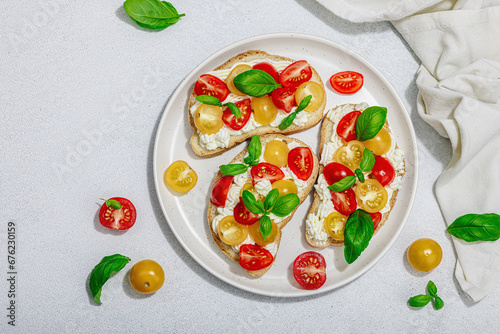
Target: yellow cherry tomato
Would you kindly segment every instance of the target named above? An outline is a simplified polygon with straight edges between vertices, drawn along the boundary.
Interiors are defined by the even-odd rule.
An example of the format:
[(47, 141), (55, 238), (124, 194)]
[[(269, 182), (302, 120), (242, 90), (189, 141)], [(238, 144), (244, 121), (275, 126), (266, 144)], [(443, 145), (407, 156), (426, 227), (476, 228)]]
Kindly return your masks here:
[(344, 234), (345, 226), (348, 217), (341, 214), (337, 212), (331, 212), (325, 219), (323, 225), (326, 231), (332, 238), (336, 240), (343, 241), (344, 239)]
[(262, 125), (268, 125), (272, 123), (276, 117), (279, 109), (275, 106), (271, 98), (267, 95), (263, 95), (265, 96), (258, 98), (253, 96), (251, 100), (251, 105), (254, 112), (254, 118), (256, 122)]
[(242, 96), (246, 95), (246, 94), (239, 91), (234, 84), (233, 80), (239, 74), (249, 70), (253, 68), (250, 65), (242, 64), (233, 68), (229, 75), (226, 79), (225, 82), (230, 92), (236, 95)]
[(198, 178), (196, 172), (184, 161), (180, 160), (172, 163), (167, 169), (164, 174), (164, 183), (170, 187), (175, 191), (182, 193), (188, 192), (190, 190), (196, 185)]
[(221, 107), (212, 105), (201, 104), (198, 108), (193, 116), (194, 120), (196, 126), (199, 131), (205, 134), (215, 134), (221, 129), (224, 124), (222, 118), (223, 113)]
[(234, 218), (234, 216), (225, 216), (219, 223), (218, 232), (219, 236), (223, 242), (229, 245), (236, 245), (240, 244), (247, 238), (248, 234), (248, 230), (247, 226), (239, 224)]
[(298, 189), (294, 181), (290, 179), (285, 179), (287, 180), (279, 180), (273, 183), (272, 185), (272, 189), (278, 189), (279, 193), (279, 197), (286, 195), (291, 193), (298, 194)]
[(392, 141), (389, 132), (383, 128), (382, 128), (376, 136), (368, 140), (362, 142), (365, 147), (371, 150), (372, 150), (375, 155), (382, 155), (386, 153), (390, 150)]
[(289, 149), (287, 145), (281, 140), (273, 140), (266, 144), (264, 153), (264, 157), (265, 161), (278, 167), (283, 167), (287, 165)]
[(298, 106), (304, 97), (309, 95), (313, 95), (309, 104), (304, 110), (308, 112), (312, 112), (319, 108), (322, 104), (324, 100), (325, 96), (325, 92), (323, 86), (315, 82), (311, 81), (308, 81), (301, 84), (297, 89), (295, 93), (295, 99)]
[(250, 236), (254, 242), (260, 246), (265, 246), (275, 241), (277, 238), (279, 230), (278, 226), (275, 224), (273, 220), (271, 220), (272, 228), (270, 235), (268, 237), (264, 239), (260, 231), (260, 227), (259, 222), (257, 222), (253, 224), (248, 226), (248, 229)]
[(165, 277), (163, 269), (160, 264), (152, 260), (147, 259), (140, 261), (133, 266), (129, 274), (129, 279), (130, 283), (134, 290), (140, 293), (146, 294), (155, 292), (161, 288), (164, 282)]
[(387, 191), (377, 180), (373, 179), (368, 179), (363, 183), (357, 183), (355, 188), (355, 192), (358, 204), (362, 209), (370, 213), (375, 213), (380, 211), (384, 208), (387, 203), (388, 199), (388, 195)]
[(348, 167), (353, 171), (360, 167), (360, 162), (362, 158), (364, 149), (365, 149), (364, 145), (358, 141), (354, 140), (349, 142), (338, 148), (334, 155), (333, 160)]
[(408, 260), (411, 266), (417, 270), (423, 272), (428, 272), (436, 268), (440, 263), (442, 259), (442, 250), (439, 244), (435, 241), (431, 239), (427, 238), (423, 238), (417, 240), (412, 243), (408, 249), (407, 254)]

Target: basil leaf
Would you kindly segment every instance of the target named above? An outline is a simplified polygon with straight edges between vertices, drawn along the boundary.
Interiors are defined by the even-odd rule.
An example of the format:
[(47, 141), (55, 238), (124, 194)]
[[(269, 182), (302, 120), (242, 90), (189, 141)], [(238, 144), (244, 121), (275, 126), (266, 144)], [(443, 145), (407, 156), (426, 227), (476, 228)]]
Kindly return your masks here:
[(363, 173), (358, 167), (355, 171), (356, 176), (360, 182), (364, 183), (365, 182), (365, 178)]
[(279, 217), (284, 217), (288, 215), (298, 206), (300, 202), (300, 198), (295, 194), (294, 193), (290, 193), (290, 194), (285, 195), (278, 198), (271, 212), (275, 215)]
[(363, 172), (369, 172), (373, 169), (375, 162), (375, 157), (372, 151), (366, 148), (363, 152), (362, 158), (360, 162), (360, 170)]
[(233, 176), (241, 174), (247, 171), (248, 170), (248, 166), (244, 164), (229, 164), (227, 165), (222, 165), (219, 167), (222, 174), (230, 176)]
[(248, 190), (244, 190), (242, 194), (242, 199), (245, 206), (249, 211), (255, 214), (258, 214), (262, 212), (264, 210), (262, 210), (257, 206), (257, 202), (254, 195), (249, 191)]
[(249, 157), (252, 161), (258, 160), (259, 159), (262, 152), (262, 147), (260, 139), (260, 137), (256, 135), (253, 135), (251, 139), (248, 149)]
[(500, 238), (500, 215), (493, 213), (488, 214), (467, 214), (458, 218), (447, 228), (447, 232), (454, 236), (467, 242), (480, 241), (494, 241)]
[(94, 268), (91, 273), (89, 281), (89, 287), (91, 292), (94, 299), (97, 303), (102, 304), (100, 300), (101, 292), (103, 286), (113, 273), (120, 271), (131, 259), (125, 256), (118, 254), (113, 255), (104, 257)]
[(373, 106), (363, 111), (359, 116), (356, 122), (356, 133), (358, 141), (364, 141), (375, 137), (378, 133), (383, 127), (385, 123), (387, 115), (387, 109), (383, 107)]
[(248, 156), (244, 158), (244, 163), (248, 165), (250, 165), (252, 163), (252, 159)]
[(353, 263), (366, 248), (374, 233), (374, 226), (373, 221), (368, 213), (360, 209), (358, 209), (348, 217), (345, 227), (344, 233), (345, 241), (344, 256), (348, 264)]
[(431, 296), (436, 297), (437, 297), (437, 288), (433, 281), (429, 281), (427, 285), (427, 291)]
[(264, 71), (256, 69), (252, 69), (238, 74), (233, 80), (234, 84), (238, 90), (245, 94), (256, 97), (261, 97), (271, 92), (275, 89), (281, 87), (273, 78), (273, 77)]
[(255, 166), (255, 165), (259, 164), (259, 160), (257, 159), (251, 162), (250, 163), (249, 165), (251, 166)]
[(356, 178), (354, 175), (350, 175), (345, 177), (339, 181), (332, 184), (333, 185), (328, 186), (328, 189), (333, 191), (336, 192), (341, 192), (346, 190), (350, 188), (356, 182)]
[(280, 123), (278, 128), (281, 130), (285, 130), (287, 128), (291, 125), (292, 125), (293, 121), (296, 117), (297, 116), (297, 112), (295, 111), (283, 119), (282, 120)]
[(432, 297), (433, 296), (420, 294), (410, 298), (408, 302), (410, 306), (415, 307), (422, 307), (426, 305), (432, 300)]
[(444, 303), (442, 299), (440, 297), (436, 296), (435, 295), (434, 306), (436, 310), (437, 310), (441, 309), (444, 305)]
[(233, 103), (231, 102), (227, 102), (229, 103), (224, 104), (224, 106), (227, 106), (231, 112), (236, 118), (240, 118), (241, 116), (241, 112), (239, 108)]
[(271, 234), (272, 228), (271, 220), (268, 215), (263, 215), (259, 220), (260, 227), (259, 225), (260, 232), (263, 238), (266, 239)]
[(267, 195), (264, 202), (264, 207), (266, 211), (270, 211), (274, 206), (279, 196), (279, 190), (277, 189), (272, 189)]
[(207, 95), (200, 95), (196, 97), (196, 101), (197, 100), (203, 104), (219, 106), (223, 107), (222, 106), (222, 104), (218, 98), (213, 96)]
[(266, 211), (264, 205), (262, 201), (258, 200), (257, 202), (256, 200), (256, 205), (262, 213)]
[(111, 199), (106, 200), (102, 198), (99, 199), (106, 201), (105, 202), (107, 207), (110, 207), (114, 209), (118, 209), (122, 208), (122, 206), (119, 201)]
[(178, 22), (180, 17), (186, 16), (183, 14), (179, 14), (173, 5), (168, 2), (156, 0), (126, 0), (123, 5), (126, 13), (140, 26), (151, 29), (163, 29)]
[(296, 110), (294, 111), (297, 113), (305, 109), (309, 104), (312, 98), (312, 95), (307, 95), (309, 96), (304, 97), (299, 104)]

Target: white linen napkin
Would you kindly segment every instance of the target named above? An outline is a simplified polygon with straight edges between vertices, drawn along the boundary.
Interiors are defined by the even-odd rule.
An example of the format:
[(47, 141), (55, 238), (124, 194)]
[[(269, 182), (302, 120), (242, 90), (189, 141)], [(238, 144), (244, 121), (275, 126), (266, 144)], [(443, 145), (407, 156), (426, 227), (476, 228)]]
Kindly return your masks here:
[[(354, 22), (390, 20), (422, 61), (416, 81), (419, 91), (417, 106), (420, 116), (438, 131), (440, 135), (450, 139), (453, 150), (452, 160), (436, 182), (436, 195), (444, 217), (448, 225), (460, 216), (469, 213), (500, 213), (500, 0), (346, 0), (316, 0), (336, 15)], [(458, 257), (455, 275), (463, 290), (475, 301), (479, 301), (491, 291), (500, 277), (500, 241), (467, 243), (452, 237)]]

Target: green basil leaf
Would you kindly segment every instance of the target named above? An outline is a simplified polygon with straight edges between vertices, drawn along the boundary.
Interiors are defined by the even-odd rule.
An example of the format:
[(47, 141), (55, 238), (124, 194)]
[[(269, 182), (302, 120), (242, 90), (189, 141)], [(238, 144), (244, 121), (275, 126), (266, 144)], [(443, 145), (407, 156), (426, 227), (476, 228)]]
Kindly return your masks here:
[(441, 309), (444, 305), (444, 303), (442, 299), (440, 297), (436, 296), (435, 295), (434, 306), (436, 310), (437, 310)]
[(244, 163), (248, 165), (250, 165), (252, 163), (252, 159), (248, 156), (244, 158)]
[(263, 215), (259, 220), (260, 227), (259, 225), (260, 232), (263, 238), (266, 239), (270, 234), (272, 230), (272, 227), (271, 220), (267, 215)]
[(284, 217), (288, 215), (298, 206), (300, 202), (300, 198), (295, 194), (294, 193), (290, 193), (290, 194), (285, 195), (278, 198), (271, 212), (275, 215), (279, 217)]
[(231, 112), (236, 118), (240, 118), (241, 116), (241, 112), (239, 108), (233, 103), (231, 102), (227, 102), (229, 103), (224, 104), (224, 106), (227, 106)]
[(305, 109), (309, 104), (312, 98), (312, 95), (307, 95), (309, 96), (304, 97), (299, 104), (295, 112), (297, 113)]
[(222, 104), (218, 98), (213, 96), (207, 95), (200, 95), (196, 97), (196, 101), (197, 100), (203, 104), (219, 106), (223, 107), (222, 106)]
[(256, 135), (253, 135), (251, 139), (248, 149), (249, 157), (251, 161), (254, 161), (259, 159), (262, 152), (262, 147), (260, 139), (260, 137)]
[(219, 167), (222, 174), (230, 176), (233, 176), (238, 175), (244, 173), (248, 170), (248, 166), (244, 164), (229, 164), (227, 165), (222, 165)]
[(264, 207), (266, 211), (271, 211), (274, 206), (279, 196), (279, 190), (277, 189), (272, 189), (267, 195), (264, 202)]
[(387, 109), (383, 107), (373, 106), (363, 111), (359, 116), (356, 122), (356, 133), (358, 141), (364, 141), (375, 137), (378, 133), (383, 127), (385, 123), (387, 115)]
[(264, 71), (256, 69), (252, 69), (238, 74), (233, 80), (234, 84), (238, 90), (245, 94), (256, 97), (261, 97), (271, 92), (275, 89), (281, 87), (273, 78), (273, 77)]
[(427, 285), (427, 291), (431, 296), (436, 297), (437, 297), (437, 288), (433, 281), (429, 281)]
[(364, 183), (365, 182), (365, 178), (363, 173), (358, 167), (355, 171), (356, 176), (360, 182)]
[(250, 163), (249, 165), (251, 166), (255, 166), (255, 165), (259, 164), (259, 160), (257, 159), (251, 162)]
[(91, 292), (94, 299), (97, 303), (102, 304), (100, 300), (101, 292), (103, 286), (113, 273), (120, 271), (131, 259), (125, 256), (118, 254), (113, 255), (104, 257), (94, 268), (91, 273), (89, 281), (89, 287)]
[(500, 215), (493, 213), (488, 214), (467, 214), (458, 218), (447, 228), (447, 232), (458, 238), (467, 242), (482, 241), (494, 241), (500, 238)]
[(374, 233), (374, 226), (373, 221), (369, 214), (363, 210), (358, 209), (348, 217), (345, 227), (344, 234), (345, 239), (344, 242), (345, 246), (344, 251), (344, 255), (347, 263), (349, 264), (353, 263), (366, 248)]
[(293, 121), (296, 117), (297, 116), (297, 112), (295, 111), (293, 112), (287, 116), (280, 122), (279, 127), (280, 130), (284, 130), (290, 126), (291, 124), (292, 126)]
[(431, 301), (433, 297), (429, 295), (425, 295), (422, 294), (418, 295), (417, 295), (410, 298), (408, 302), (410, 306), (415, 307), (422, 307), (426, 305)]
[(262, 213), (266, 211), (265, 208), (265, 207), (262, 201), (261, 200), (257, 200), (259, 201), (256, 201), (256, 205)]
[(242, 194), (242, 199), (245, 206), (249, 211), (255, 214), (263, 213), (263, 209), (262, 211), (257, 204), (258, 203), (255, 198), (255, 197), (250, 191), (246, 190), (244, 190)]
[(369, 172), (373, 169), (375, 162), (375, 157), (372, 151), (366, 148), (363, 152), (362, 158), (360, 162), (360, 170), (363, 172)]
[(105, 202), (107, 207), (110, 207), (114, 209), (118, 209), (122, 208), (122, 206), (119, 201), (111, 199), (106, 200), (102, 198), (99, 199), (106, 201)]
[(180, 17), (186, 16), (183, 14), (179, 14), (178, 12), (172, 4), (168, 2), (156, 0), (126, 0), (123, 5), (126, 13), (140, 26), (151, 29), (163, 29), (178, 22)]
[(339, 181), (332, 184), (333, 185), (328, 186), (328, 189), (333, 191), (336, 192), (341, 192), (346, 190), (350, 188), (356, 182), (356, 178), (354, 175), (350, 175), (345, 177)]

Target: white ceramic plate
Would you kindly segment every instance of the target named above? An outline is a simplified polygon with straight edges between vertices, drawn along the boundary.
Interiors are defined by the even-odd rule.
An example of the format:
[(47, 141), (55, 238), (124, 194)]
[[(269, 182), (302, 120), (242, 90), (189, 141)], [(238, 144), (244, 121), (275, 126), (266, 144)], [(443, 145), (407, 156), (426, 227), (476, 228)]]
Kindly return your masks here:
[[(174, 235), (189, 254), (203, 267), (217, 277), (232, 285), (251, 292), (271, 296), (291, 297), (316, 294), (337, 288), (357, 278), (373, 266), (394, 243), (407, 219), (415, 196), (417, 179), (417, 153), (415, 135), (410, 119), (403, 104), (390, 84), (370, 63), (348, 49), (325, 39), (301, 34), (272, 34), (248, 38), (227, 47), (210, 56), (189, 74), (173, 94), (164, 111), (157, 132), (154, 151), (154, 176), (157, 193), (164, 214)], [(235, 55), (251, 49), (262, 50), (269, 53), (288, 57), (296, 60), (305, 59), (317, 70), (325, 83), (327, 94), (327, 110), (339, 104), (366, 102), (370, 104), (388, 107), (388, 118), (399, 147), (404, 149), (407, 169), (397, 201), (388, 221), (371, 241), (369, 246), (353, 264), (347, 266), (343, 254), (343, 247), (328, 247), (320, 250), (309, 246), (304, 236), (305, 217), (311, 203), (312, 195), (307, 198), (284, 229), (280, 247), (273, 267), (263, 276), (257, 279), (249, 276), (239, 265), (226, 257), (213, 242), (208, 225), (206, 215), (213, 180), (219, 165), (227, 163), (248, 144), (244, 143), (215, 158), (199, 158), (192, 151), (189, 142), (192, 132), (186, 111), (190, 94), (198, 77), (216, 67)], [(327, 281), (320, 289), (311, 291), (302, 289), (295, 281), (291, 272), (291, 266), (297, 255), (310, 250), (318, 251), (325, 257), (327, 265)], [(198, 174), (198, 183), (191, 191), (183, 195), (174, 194), (163, 184), (163, 173), (170, 164), (177, 160), (185, 160)], [(363, 73), (365, 80), (363, 88), (355, 95), (342, 95), (333, 91), (328, 83), (330, 76), (345, 69)], [(293, 136), (307, 143), (318, 152), (320, 124)]]

